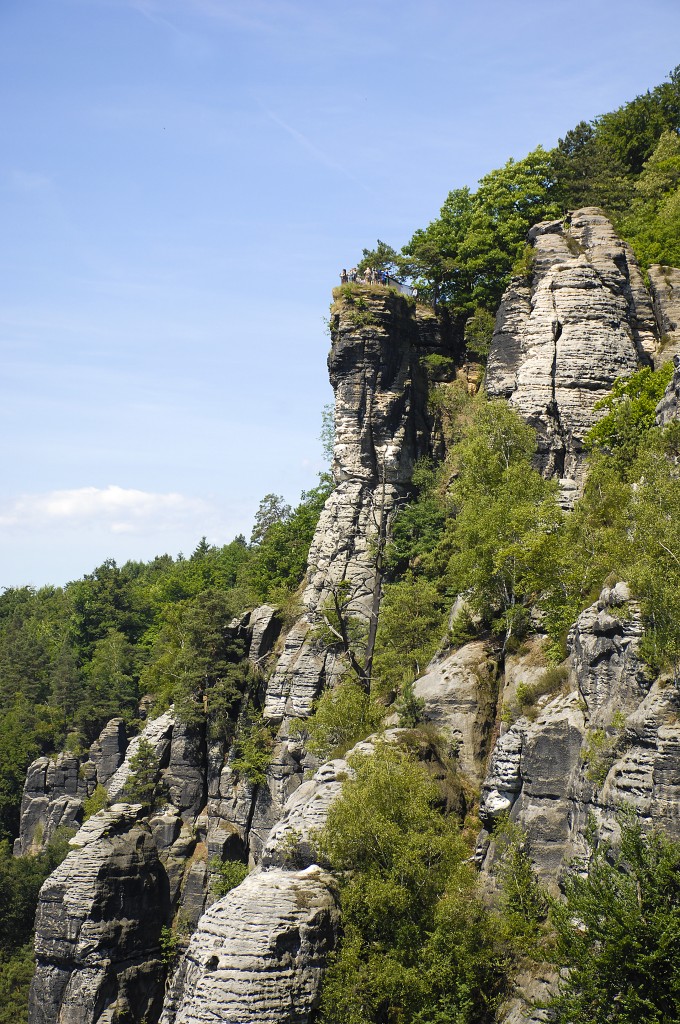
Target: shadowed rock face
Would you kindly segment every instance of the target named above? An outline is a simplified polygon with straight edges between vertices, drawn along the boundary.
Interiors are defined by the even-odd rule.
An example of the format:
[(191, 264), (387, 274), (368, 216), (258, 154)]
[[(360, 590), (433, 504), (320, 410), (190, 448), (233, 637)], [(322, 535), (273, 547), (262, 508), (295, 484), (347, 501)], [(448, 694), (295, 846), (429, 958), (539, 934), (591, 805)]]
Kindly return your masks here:
[(653, 309), (638, 267), (629, 247), (617, 237), (609, 221), (596, 209), (588, 208), (574, 212), (568, 222), (556, 221), (536, 225), (528, 234), (535, 253), (535, 271), (531, 285), (523, 279), (514, 279), (503, 296), (489, 357), (486, 384), (490, 397), (506, 397), (538, 432), (537, 466), (545, 476), (560, 479), (564, 506), (571, 505), (582, 489), (584, 467), (583, 438), (596, 419), (595, 403), (609, 392), (616, 377), (632, 373), (640, 363), (651, 363), (658, 348), (658, 334)]
[(162, 999), (164, 969), (160, 958), (159, 939), (161, 926), (169, 919), (168, 884), (149, 826), (137, 820), (142, 808), (138, 805), (120, 804), (91, 818), (70, 842), (74, 849), (42, 886), (36, 917), (36, 972), (31, 989), (29, 1013), (30, 1024), (95, 1024), (113, 1010), (130, 1012), (133, 1020), (157, 1019)]

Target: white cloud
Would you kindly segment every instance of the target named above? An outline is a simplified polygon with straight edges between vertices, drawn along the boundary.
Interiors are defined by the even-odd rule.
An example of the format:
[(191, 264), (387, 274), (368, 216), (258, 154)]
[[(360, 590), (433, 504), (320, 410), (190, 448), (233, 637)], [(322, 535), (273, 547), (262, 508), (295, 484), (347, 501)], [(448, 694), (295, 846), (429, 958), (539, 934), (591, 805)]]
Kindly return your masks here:
[(214, 511), (206, 502), (177, 493), (156, 493), (110, 485), (104, 489), (93, 486), (67, 490), (57, 490), (41, 494), (25, 494), (7, 501), (0, 509), (0, 527), (47, 527), (52, 526), (105, 528), (116, 534), (137, 532), (151, 527), (161, 529), (191, 521), (198, 516), (208, 517)]

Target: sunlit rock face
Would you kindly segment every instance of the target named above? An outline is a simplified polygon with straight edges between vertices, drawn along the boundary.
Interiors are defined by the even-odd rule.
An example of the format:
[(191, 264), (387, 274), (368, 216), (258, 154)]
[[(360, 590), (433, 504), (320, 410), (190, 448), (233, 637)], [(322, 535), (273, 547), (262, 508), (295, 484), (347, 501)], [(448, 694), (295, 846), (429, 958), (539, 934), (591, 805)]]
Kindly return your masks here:
[(584, 475), (583, 437), (599, 416), (594, 405), (609, 392), (615, 379), (632, 373), (642, 364), (651, 364), (657, 352), (659, 334), (651, 301), (631, 249), (616, 235), (610, 222), (595, 208), (574, 211), (566, 220), (538, 224), (528, 233), (535, 257), (533, 280), (514, 279), (508, 287), (499, 310), (488, 363), (486, 387), (490, 397), (506, 397), (538, 432), (537, 466), (545, 476), (559, 479), (564, 507), (571, 506), (582, 490)]

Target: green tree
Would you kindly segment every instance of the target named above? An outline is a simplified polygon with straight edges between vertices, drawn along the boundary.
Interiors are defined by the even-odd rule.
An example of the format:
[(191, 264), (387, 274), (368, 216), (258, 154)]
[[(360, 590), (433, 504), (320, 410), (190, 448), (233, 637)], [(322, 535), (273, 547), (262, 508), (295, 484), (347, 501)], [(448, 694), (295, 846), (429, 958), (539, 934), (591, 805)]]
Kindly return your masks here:
[(158, 757), (152, 745), (145, 737), (141, 737), (136, 751), (130, 758), (130, 771), (124, 789), (125, 796), (128, 801), (141, 804), (148, 809), (152, 809), (155, 805), (160, 792), (159, 785), (160, 766)]
[(273, 494), (267, 494), (261, 500), (256, 513), (251, 538), (251, 544), (259, 544), (264, 540), (270, 528), (275, 524), (285, 522), (290, 516), (292, 509), (281, 496)]
[(644, 832), (639, 822), (629, 815), (621, 819), (621, 842), (617, 850), (602, 842), (595, 850), (586, 877), (572, 873), (565, 882), (565, 903), (553, 901), (552, 918), (558, 937), (558, 965), (567, 969), (562, 976), (561, 990), (551, 1007), (559, 1024), (639, 1024), (665, 1024), (680, 1019), (680, 985), (678, 973), (678, 950), (680, 946), (680, 845), (671, 842), (659, 831)]
[(159, 701), (166, 706), (173, 702), (182, 719), (191, 724), (203, 723), (210, 714), (219, 715), (222, 727), (233, 718), (246, 682), (246, 675), (241, 665), (245, 653), (244, 644), (227, 626), (234, 613), (228, 595), (216, 589), (209, 589), (200, 593), (193, 599), (166, 606), (162, 620), (163, 624), (154, 643), (149, 664), (142, 672), (142, 684), (158, 696)]
[(378, 240), (375, 250), (362, 249), (362, 259), (357, 265), (357, 270), (360, 272), (370, 269), (377, 271), (384, 271), (394, 277), (397, 269), (398, 256), (395, 250), (385, 242)]
[(427, 770), (403, 751), (382, 744), (372, 757), (354, 759), (355, 777), (344, 782), (341, 798), (333, 803), (319, 842), (322, 855), (340, 876), (343, 935), (340, 947), (331, 957), (322, 990), (321, 1019), (331, 1024), (366, 1024), (395, 1020), (405, 1024), (490, 1022), (504, 985), (505, 964), (495, 941), (493, 919), (485, 913), (475, 891), (475, 877), (456, 823), (438, 810), (439, 793)]

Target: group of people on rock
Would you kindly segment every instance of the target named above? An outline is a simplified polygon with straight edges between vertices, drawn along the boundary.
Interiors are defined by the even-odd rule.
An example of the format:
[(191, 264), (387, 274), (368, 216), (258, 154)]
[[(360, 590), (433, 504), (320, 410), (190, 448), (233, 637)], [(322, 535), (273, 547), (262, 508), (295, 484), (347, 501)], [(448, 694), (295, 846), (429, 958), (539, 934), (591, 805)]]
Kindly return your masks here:
[(368, 284), (382, 284), (387, 285), (390, 279), (388, 274), (384, 271), (380, 271), (367, 268), (363, 272), (359, 271), (354, 267), (349, 272), (345, 269), (342, 270), (340, 276), (342, 285), (351, 282), (362, 282)]

